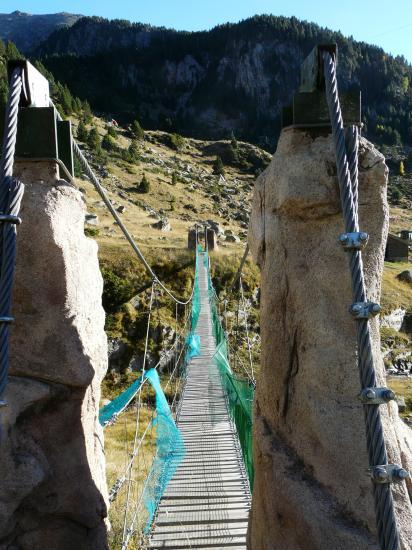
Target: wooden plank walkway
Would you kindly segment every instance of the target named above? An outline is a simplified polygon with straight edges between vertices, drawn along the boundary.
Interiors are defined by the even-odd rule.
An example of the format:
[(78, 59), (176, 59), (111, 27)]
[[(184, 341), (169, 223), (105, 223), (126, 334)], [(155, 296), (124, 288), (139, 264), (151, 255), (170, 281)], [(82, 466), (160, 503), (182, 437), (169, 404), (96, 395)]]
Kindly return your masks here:
[(186, 446), (186, 455), (169, 484), (160, 503), (155, 521), (155, 526), (148, 547), (157, 549), (216, 548), (246, 549), (246, 532), (251, 499), (249, 485), (236, 432), (230, 418), (218, 370), (213, 361), (215, 349), (207, 287), (207, 271), (203, 265), (203, 254), (200, 258), (199, 279), (201, 299), (201, 310), (196, 331), (201, 340), (201, 356), (192, 359), (188, 366), (187, 381), (183, 394), (178, 423)]

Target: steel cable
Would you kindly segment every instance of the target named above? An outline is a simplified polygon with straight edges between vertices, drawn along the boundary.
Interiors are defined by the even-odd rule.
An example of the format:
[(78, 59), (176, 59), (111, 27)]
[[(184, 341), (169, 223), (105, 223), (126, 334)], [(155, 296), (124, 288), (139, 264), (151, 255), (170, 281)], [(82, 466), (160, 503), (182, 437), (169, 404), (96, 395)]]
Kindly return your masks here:
[[(341, 202), (346, 233), (358, 232), (358, 203), (357, 132), (350, 130), (346, 141), (342, 117), (337, 84), (335, 59), (327, 51), (323, 54), (326, 88), (326, 95), (330, 114), (335, 151)], [(379, 541), (381, 548), (385, 550), (399, 550), (400, 546), (393, 501), (390, 484), (386, 483), (382, 484), (373, 483), (373, 489)], [(370, 466), (385, 465), (387, 461), (382, 422), (378, 405), (364, 405), (367, 445)], [(358, 362), (362, 389), (370, 387), (376, 387), (376, 380), (369, 323), (367, 319), (357, 320)], [(351, 250), (349, 254), (349, 259), (354, 302), (366, 302), (366, 291), (361, 253), (359, 250)], [(346, 142), (350, 148), (349, 159), (347, 154)]]
[[(9, 94), (6, 109), (5, 122), (0, 169), (0, 214), (11, 217), (0, 221), (0, 313), (1, 318), (0, 327), (0, 400), (3, 396), (7, 382), (9, 354), (9, 324), (12, 320), (10, 316), (11, 312), (13, 281), (16, 257), (16, 226), (19, 221), (18, 216), (25, 186), (20, 182), (13, 178), (13, 168), (17, 137), (18, 112), (20, 99), (23, 87), (23, 68), (17, 68), (13, 71), (10, 81)], [(1, 400), (0, 405), (5, 403)]]

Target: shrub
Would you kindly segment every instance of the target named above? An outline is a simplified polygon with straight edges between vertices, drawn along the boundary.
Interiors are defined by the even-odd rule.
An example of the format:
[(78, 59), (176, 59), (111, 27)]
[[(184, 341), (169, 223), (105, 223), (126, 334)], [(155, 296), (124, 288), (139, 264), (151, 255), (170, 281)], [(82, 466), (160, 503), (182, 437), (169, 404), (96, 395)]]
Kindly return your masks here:
[(181, 150), (184, 146), (185, 142), (184, 138), (180, 135), (175, 133), (169, 136), (169, 146), (173, 149), (177, 151)]
[(102, 144), (103, 149), (108, 150), (106, 151), (112, 152), (116, 150), (117, 148), (115, 141), (112, 136), (107, 133), (103, 138), (102, 142), (101, 146)]
[(103, 306), (106, 312), (111, 313), (122, 304), (129, 300), (134, 295), (134, 290), (131, 284), (126, 280), (121, 278), (108, 268), (102, 267), (102, 274), (104, 282), (103, 294), (102, 298)]
[(117, 138), (117, 132), (114, 126), (113, 125), (109, 125), (107, 128), (107, 134), (111, 137), (115, 139)]
[(213, 164), (213, 172), (214, 174), (224, 176), (225, 172), (225, 171), (222, 159), (221, 158), (218, 154)]
[(178, 181), (177, 171), (173, 171), (172, 176), (171, 184), (174, 185), (176, 185)]
[(143, 174), (143, 176), (138, 188), (141, 193), (148, 193), (150, 189), (150, 183), (145, 174)]
[(85, 235), (89, 237), (97, 237), (99, 234), (99, 229), (95, 228), (92, 228), (86, 227), (84, 230)]
[(131, 126), (131, 131), (134, 138), (140, 140), (144, 139), (144, 131), (141, 126), (138, 120), (134, 120)]
[(98, 132), (96, 128), (94, 127), (93, 126), (88, 135), (87, 142), (88, 146), (94, 151), (98, 151), (100, 149), (101, 143), (100, 137)]
[(80, 120), (77, 131), (77, 139), (82, 142), (84, 143), (87, 142), (88, 138), (88, 133), (87, 129), (83, 120)]

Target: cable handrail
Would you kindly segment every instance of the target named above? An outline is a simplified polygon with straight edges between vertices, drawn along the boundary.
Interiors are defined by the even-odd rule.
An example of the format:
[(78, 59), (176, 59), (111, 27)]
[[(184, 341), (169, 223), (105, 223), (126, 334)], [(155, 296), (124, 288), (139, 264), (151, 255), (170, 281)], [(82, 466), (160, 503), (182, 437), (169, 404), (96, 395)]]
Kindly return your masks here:
[[(73, 150), (81, 164), (106, 206), (127, 240), (151, 277), (175, 302), (181, 305), (185, 305), (189, 304), (193, 297), (194, 291), (194, 282), (193, 284), (191, 293), (188, 299), (184, 300), (177, 297), (166, 287), (155, 273), (134, 239), (121, 219), (110, 200), (104, 188), (101, 184), (81, 150), (73, 137)], [(61, 122), (62, 118), (56, 109), (57, 117)], [(50, 105), (55, 108), (54, 102), (50, 101)]]

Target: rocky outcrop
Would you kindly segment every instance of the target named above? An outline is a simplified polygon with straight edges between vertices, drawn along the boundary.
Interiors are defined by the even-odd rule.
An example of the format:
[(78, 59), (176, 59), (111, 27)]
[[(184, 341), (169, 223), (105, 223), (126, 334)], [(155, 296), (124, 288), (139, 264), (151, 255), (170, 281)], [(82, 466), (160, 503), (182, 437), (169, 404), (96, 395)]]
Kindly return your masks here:
[(8, 407), (1, 410), (2, 438), (0, 449), (0, 548), (27, 550), (46, 548), (64, 550), (80, 549), (101, 550), (106, 548), (106, 523), (107, 507), (103, 435), (97, 416), (100, 396), (100, 384), (107, 368), (107, 344), (104, 329), (104, 312), (101, 305), (102, 281), (98, 265), (96, 243), (84, 235), (85, 209), (80, 192), (66, 182), (58, 179), (55, 164), (32, 164), (19, 167), (20, 177), (26, 185), (21, 214), (23, 222), (18, 231), (18, 244), (13, 313), (17, 320), (11, 331), (10, 373), (6, 396)]
[[(357, 398), (360, 388), (356, 354), (356, 324), (347, 311), (352, 299), (348, 260), (337, 241), (343, 227), (338, 191), (332, 137), (314, 137), (303, 131), (289, 129), (283, 131), (271, 164), (256, 182), (249, 237), (252, 252), (261, 269), (261, 334), (262, 342), (261, 371), (256, 394), (254, 437), (255, 480), (248, 546), (252, 549), (322, 550), (328, 548), (359, 550), (377, 548), (374, 509), (371, 481), (367, 472), (368, 466), (363, 409)], [(360, 150), (360, 221), (362, 229), (370, 233), (370, 241), (363, 255), (369, 299), (379, 301), (385, 242), (388, 229), (388, 209), (386, 201), (387, 170), (382, 156), (368, 141), (362, 140)], [(399, 419), (396, 402), (381, 407), (390, 462), (401, 464), (411, 472), (412, 466), (412, 433)], [(403, 548), (411, 549), (412, 531), (411, 480), (393, 487), (398, 522), (402, 533)], [(379, 384), (385, 384), (384, 367), (380, 353), (378, 319), (372, 322), (373, 345)]]

